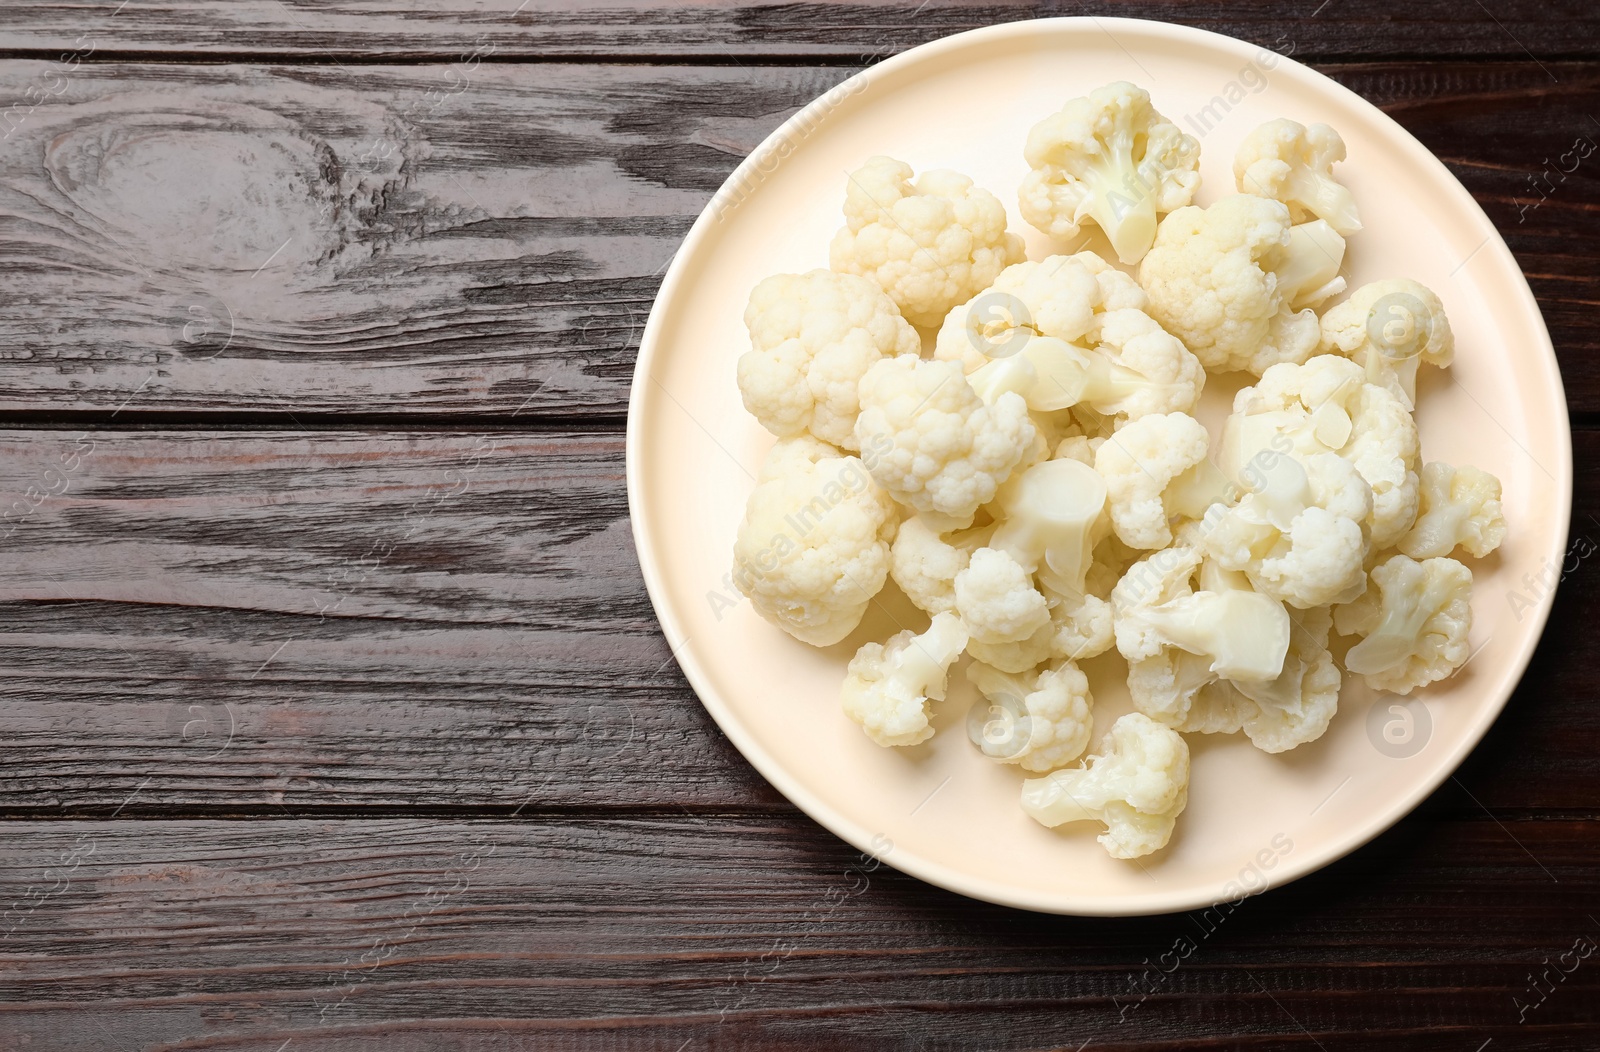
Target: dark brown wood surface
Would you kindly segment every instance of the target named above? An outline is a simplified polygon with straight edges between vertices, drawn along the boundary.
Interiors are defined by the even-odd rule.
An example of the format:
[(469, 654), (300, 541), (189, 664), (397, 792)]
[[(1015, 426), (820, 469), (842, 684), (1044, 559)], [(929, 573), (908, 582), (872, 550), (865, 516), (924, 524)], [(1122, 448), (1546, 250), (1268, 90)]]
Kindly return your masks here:
[(1460, 772), (1413, 815), (1352, 857), (1211, 922), (1194, 914), (1118, 921), (1043, 917), (967, 901), (865, 860), (788, 805), (736, 754), (694, 699), (654, 621), (629, 540), (621, 430), (639, 328), (678, 240), (735, 163), (786, 116), (866, 62), (960, 29), (1045, 14), (1168, 17), (1293, 52), (1383, 107), (1443, 158), (1495, 221), (1525, 268), (1555, 338), (1576, 430), (1574, 537), (1600, 543), (1600, 174), (1587, 162), (1540, 199), (1529, 181), (1600, 117), (1600, 7), (1575, 0), (1177, 4), (624, 2), (366, 3), (26, 0), (0, 10), (0, 783), (0, 1050), (910, 1049), (1593, 1050), (1599, 1046), (1600, 938), (1600, 565), (1587, 558), (1568, 576), (1538, 655), (1506, 712)]

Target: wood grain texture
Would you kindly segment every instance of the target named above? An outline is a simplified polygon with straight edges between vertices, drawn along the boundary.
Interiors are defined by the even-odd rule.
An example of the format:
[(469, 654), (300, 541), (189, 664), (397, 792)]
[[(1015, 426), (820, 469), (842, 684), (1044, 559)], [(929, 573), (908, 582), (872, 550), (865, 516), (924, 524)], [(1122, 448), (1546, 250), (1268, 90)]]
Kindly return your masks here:
[(777, 798), (728, 746), (688, 690), (653, 617), (628, 536), (620, 435), (111, 433), (0, 431), (0, 611), (0, 652), (7, 697), (0, 733), (15, 764), (0, 785), (0, 808), (194, 806), (277, 814), (285, 807), (605, 806), (771, 803)]
[(762, 57), (823, 56), (861, 62), (960, 31), (1029, 18), (1075, 15), (1138, 17), (1186, 24), (1268, 45), (1296, 41), (1301, 52), (1317, 58), (1413, 57), (1588, 57), (1600, 52), (1600, 15), (1584, 0), (1499, 0), (1485, 8), (1438, 0), (1397, 5), (1376, 0), (1336, 0), (1340, 8), (1251, 0), (1199, 5), (1173, 0), (1111, 0), (1093, 4), (1060, 0), (992, 0), (986, 3), (902, 0), (893, 3), (696, 0), (611, 0), (583, 5), (557, 0), (448, 0), (442, 3), (345, 0), (331, 3), (183, 0), (88, 5), (57, 0), (19, 0), (8, 5), (0, 46), (9, 49), (71, 49), (87, 34), (103, 50), (167, 54), (268, 53), (281, 57), (450, 55), (488, 43), (499, 57), (679, 56), (745, 61)]
[[(0, 99), (40, 85), (62, 93), (31, 110), (0, 148), (0, 264), (9, 292), (0, 302), (0, 412), (253, 412), (292, 414), (621, 416), (639, 333), (666, 264), (700, 209), (733, 166), (785, 117), (851, 71), (834, 67), (677, 67), (609, 65), (285, 66), (80, 65), (66, 74), (43, 62), (0, 62)], [(1535, 181), (1581, 135), (1600, 135), (1600, 67), (1522, 62), (1493, 65), (1395, 64), (1327, 67), (1329, 72), (1394, 115), (1453, 168), (1505, 234), (1529, 276), (1551, 327), (1575, 413), (1600, 412), (1600, 341), (1590, 320), (1600, 289), (1600, 167), (1592, 161)]]
[[(1079, 1049), (1372, 1049), (1579, 1048), (1592, 1031), (1600, 978), (1597, 846), (1594, 822), (1410, 822), (1325, 871), (1266, 896), (1187, 915), (1100, 920), (1029, 915), (946, 894), (859, 855), (805, 820), (717, 817), (499, 822), (45, 822), (13, 827), (0, 846), (0, 903), (10, 903), (0, 933), (0, 1024), (12, 1049), (116, 1048), (385, 1050), (530, 1049)], [(1570, 973), (1537, 986), (1529, 982), (1560, 964)]]
[[(96, 814), (389, 812), (570, 807), (708, 810), (780, 806), (779, 798), (728, 745), (685, 684), (650, 609), (628, 535), (620, 436), (421, 433), (123, 432), (0, 431), (0, 734), (8, 759), (0, 810), (16, 815)], [(1600, 644), (1587, 627), (1600, 617), (1600, 559), (1576, 561), (1531, 672), (1464, 776), (1476, 797), (1498, 814), (1595, 816), (1600, 792), (1600, 714), (1593, 708)], [(1600, 552), (1600, 432), (1579, 432), (1580, 483), (1573, 537)], [(1476, 803), (1450, 797), (1452, 813), (1482, 814)], [(1509, 601), (1480, 591), (1478, 604)]]

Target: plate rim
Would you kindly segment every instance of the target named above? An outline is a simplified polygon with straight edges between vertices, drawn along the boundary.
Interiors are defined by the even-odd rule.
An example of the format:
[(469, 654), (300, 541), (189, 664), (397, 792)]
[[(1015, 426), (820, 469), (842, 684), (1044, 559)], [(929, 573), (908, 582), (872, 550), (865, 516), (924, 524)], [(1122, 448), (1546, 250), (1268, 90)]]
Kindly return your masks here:
[[(786, 119), (743, 159), (708, 201), (677, 250), (653, 302), (641, 339), (630, 389), (625, 436), (625, 472), (632, 539), (649, 598), (671, 652), (702, 705), (746, 761), (775, 789), (819, 825), (863, 853), (922, 881), (965, 896), (1003, 906), (1056, 915), (1111, 917), (1163, 915), (1236, 901), (1278, 888), (1318, 871), (1356, 851), (1403, 820), (1459, 769), (1497, 720), (1523, 678), (1544, 633), (1560, 584), (1545, 594), (1532, 614), (1532, 630), (1505, 666), (1512, 671), (1511, 686), (1482, 710), (1454, 750), (1379, 813), (1341, 836), (1330, 837), (1272, 870), (1261, 885), (1236, 900), (1210, 897), (1210, 888), (1191, 887), (1135, 898), (1116, 895), (1079, 896), (1067, 891), (1042, 896), (969, 875), (930, 858), (878, 847), (881, 838), (819, 798), (749, 734), (728, 702), (712, 687), (690, 646), (671, 642), (687, 636), (672, 609), (654, 549), (646, 535), (640, 445), (644, 440), (646, 389), (658, 351), (663, 318), (694, 255), (717, 222), (718, 203), (729, 188), (759, 182), (759, 165), (769, 152), (824, 115), (834, 92), (860, 93), (876, 79), (945, 53), (1028, 33), (1097, 31), (1116, 38), (1111, 27), (1246, 56), (1265, 50), (1318, 83), (1318, 87), (1387, 125), (1477, 221), (1487, 237), (1475, 253), (1490, 252), (1519, 276), (1512, 294), (1536, 326), (1537, 349), (1548, 360), (1562, 407), (1567, 407), (1564, 383), (1548, 327), (1523, 270), (1492, 220), (1446, 165), (1403, 126), (1364, 97), (1297, 59), (1236, 37), (1165, 21), (1111, 16), (1064, 16), (1000, 23), (961, 32), (912, 47), (840, 81)], [(1559, 552), (1565, 553), (1570, 537), (1573, 486), (1571, 411), (1564, 416), (1557, 473)]]

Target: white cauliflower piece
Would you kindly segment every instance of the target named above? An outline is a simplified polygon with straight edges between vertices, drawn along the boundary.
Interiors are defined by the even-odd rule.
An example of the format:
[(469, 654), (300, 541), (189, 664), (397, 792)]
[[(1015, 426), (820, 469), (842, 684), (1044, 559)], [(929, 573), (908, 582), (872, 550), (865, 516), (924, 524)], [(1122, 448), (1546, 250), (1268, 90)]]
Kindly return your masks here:
[(1409, 410), (1414, 409), (1416, 377), (1420, 363), (1449, 368), (1454, 358), (1453, 332), (1439, 297), (1424, 285), (1410, 279), (1386, 279), (1359, 287), (1347, 300), (1328, 309), (1322, 318), (1319, 352), (1341, 354), (1366, 367), (1367, 381), (1385, 387)]
[(867, 279), (818, 269), (803, 275), (780, 274), (765, 279), (753, 289), (744, 317), (753, 347), (737, 360), (737, 381), (745, 407), (768, 430), (782, 438), (808, 431), (833, 445), (855, 450), (854, 425), (859, 409), (857, 386), (866, 369), (883, 357), (920, 353), (920, 339), (889, 298)]
[(1083, 767), (1063, 770), (1023, 782), (1022, 805), (1024, 812), (1048, 828), (1079, 821), (1100, 821), (1108, 828), (1097, 839), (1113, 858), (1130, 859), (1147, 855), (1168, 845), (1177, 817), (1186, 806), (1189, 775), (1189, 751), (1179, 734), (1137, 712), (1121, 716), (1101, 743), (1099, 754), (1088, 757)]
[(989, 546), (1009, 553), (1023, 569), (1038, 576), (1041, 584), (1062, 595), (1082, 594), (1095, 547), (1101, 536), (1106, 493), (1104, 479), (1090, 467), (1074, 460), (1050, 460), (1029, 468), (1007, 486), (999, 502), (1002, 520), (991, 538)]
[(1224, 430), (1221, 466), (1237, 483), (1248, 484), (1244, 476), (1252, 459), (1274, 442), (1287, 441), (1295, 454), (1302, 457), (1318, 452), (1335, 452), (1353, 465), (1372, 490), (1373, 511), (1369, 525), (1372, 551), (1393, 546), (1411, 527), (1417, 515), (1419, 441), (1415, 422), (1406, 407), (1385, 388), (1369, 383), (1362, 367), (1338, 355), (1318, 355), (1302, 365), (1284, 364), (1269, 369), (1255, 386), (1239, 391)]
[(1368, 539), (1365, 526), (1372, 512), (1372, 491), (1353, 466), (1334, 453), (1319, 453), (1301, 458), (1268, 452), (1270, 464), (1257, 460), (1256, 484), (1231, 508), (1218, 508), (1207, 516), (1202, 548), (1224, 569), (1244, 572), (1258, 591), (1301, 609), (1349, 601), (1364, 589)]
[(1317, 317), (1310, 307), (1343, 288), (1337, 275), (1343, 259), (1344, 241), (1325, 224), (1292, 227), (1286, 205), (1253, 195), (1233, 195), (1205, 208), (1191, 206), (1175, 210), (1160, 223), (1153, 246), (1140, 265), (1140, 282), (1150, 299), (1149, 313), (1189, 348), (1209, 371), (1247, 370), (1258, 375), (1278, 362), (1302, 362), (1315, 350), (1320, 333)]
[(1147, 311), (1149, 304), (1148, 296), (1134, 277), (1114, 267), (1093, 251), (1077, 252), (1072, 258), (1078, 260), (1095, 278), (1100, 287), (1100, 301), (1099, 310), (1105, 312), (1128, 309)]
[(1292, 615), (1291, 643), (1279, 678), (1263, 683), (1238, 683), (1218, 678), (1200, 687), (1185, 723), (1174, 730), (1208, 733), (1230, 733), (1242, 730), (1256, 747), (1268, 753), (1281, 753), (1322, 737), (1336, 711), (1343, 679), (1326, 644), (1333, 621), (1329, 607), (1319, 607)]
[(1210, 438), (1200, 422), (1183, 413), (1144, 416), (1128, 423), (1100, 446), (1093, 465), (1106, 482), (1108, 508), (1113, 528), (1118, 538), (1131, 548), (1160, 549), (1169, 546), (1173, 540), (1169, 520), (1178, 513), (1164, 502), (1164, 494), (1171, 484), (1206, 461)]
[(1104, 231), (1122, 263), (1136, 264), (1150, 247), (1156, 231), (1157, 216), (1188, 204), (1199, 184), (1199, 143), (1156, 111), (1147, 92), (1129, 82), (1115, 82), (1066, 103), (1062, 110), (1033, 126), (1026, 141), (1025, 156), (1031, 170), (1019, 190), (1023, 218), (1043, 232), (1055, 238), (1077, 238), (1082, 223), (1090, 219)]
[(1065, 660), (1074, 662), (1095, 657), (1111, 648), (1113, 641), (1113, 621), (1110, 604), (1106, 599), (1089, 593), (1060, 595), (1045, 589), (1044, 594), (1050, 608), (1050, 621), (1026, 639), (1011, 643), (989, 644), (973, 641), (968, 643), (968, 653), (978, 661), (1009, 673), (1022, 673), (1047, 662)]
[(992, 284), (949, 312), (935, 337), (934, 358), (960, 362), (969, 374), (993, 358), (1004, 358), (1019, 349), (1022, 341), (1031, 336), (1047, 336), (1070, 342), (1081, 340), (1093, 325), (1095, 311), (1103, 307), (1105, 287), (1111, 287), (1118, 298), (1127, 297), (1110, 279), (1101, 279), (1093, 265), (1108, 267), (1090, 252), (1074, 256), (1056, 255), (1041, 261), (1024, 261), (1005, 268)]
[(1174, 726), (1184, 724), (1199, 689), (1213, 679), (1222, 678), (1261, 684), (1279, 678), (1289, 646), (1290, 619), (1281, 602), (1253, 591), (1235, 588), (1195, 591), (1190, 581), (1203, 562), (1200, 552), (1190, 546), (1161, 550), (1133, 565), (1117, 584), (1111, 595), (1117, 649), (1129, 663), (1128, 689), (1139, 711)]
[(1296, 224), (1314, 219), (1324, 220), (1338, 233), (1346, 237), (1363, 229), (1355, 200), (1350, 191), (1332, 177), (1332, 165), (1346, 158), (1346, 147), (1340, 135), (1329, 125), (1318, 123), (1308, 127), (1282, 117), (1257, 127), (1240, 144), (1233, 164), (1238, 191), (1270, 198), (1287, 205)]
[(928, 702), (944, 699), (949, 667), (960, 657), (968, 638), (959, 618), (952, 614), (936, 614), (927, 630), (918, 635), (906, 629), (882, 644), (870, 642), (862, 646), (849, 664), (840, 696), (845, 714), (859, 725), (875, 743), (883, 747), (910, 746), (926, 740), (935, 733), (929, 723)]
[(971, 554), (969, 565), (958, 573), (954, 582), (956, 610), (967, 629), (970, 638), (982, 643), (998, 644), (1013, 643), (1026, 639), (1051, 622), (1047, 600), (1033, 585), (1030, 574), (1008, 552), (987, 548), (981, 548)]
[(882, 451), (871, 462), (872, 476), (898, 501), (918, 511), (937, 529), (958, 529), (970, 525), (977, 509), (994, 498), (995, 492), (1034, 446), (1036, 429), (1020, 396), (1006, 393), (987, 406), (966, 382), (958, 364), (923, 360), (908, 355), (877, 362), (863, 377), (859, 388), (861, 411), (855, 427), (860, 446)]
[(994, 526), (980, 527), (941, 536), (919, 518), (913, 516), (900, 525), (891, 549), (890, 575), (906, 596), (919, 608), (930, 614), (954, 612), (956, 608), (955, 579), (968, 566), (972, 552), (984, 545), (993, 531)]
[(1016, 675), (979, 663), (969, 664), (966, 674), (985, 700), (973, 710), (986, 718), (968, 721), (969, 736), (984, 754), (1002, 763), (1018, 764), (1025, 770), (1040, 772), (1052, 771), (1079, 758), (1088, 745), (1092, 729), (1092, 699), (1086, 675), (1070, 662)]
[(958, 173), (941, 170), (924, 172), (913, 184), (911, 167), (892, 158), (877, 156), (849, 175), (844, 209), (845, 224), (830, 245), (830, 267), (837, 272), (860, 275), (873, 281), (894, 301), (910, 324), (925, 328), (937, 327), (952, 308), (992, 283), (1004, 268), (1025, 258), (1022, 238), (1008, 231), (1005, 209), (997, 198)]
[(1358, 635), (1362, 639), (1346, 653), (1345, 669), (1362, 676), (1370, 688), (1404, 695), (1416, 688), (1449, 676), (1470, 657), (1468, 638), (1472, 617), (1470, 602), (1473, 575), (1466, 566), (1450, 558), (1429, 558), (1419, 562), (1404, 555), (1394, 555), (1371, 570), (1371, 585), (1360, 599), (1334, 609), (1335, 624), (1342, 635)]
[[(900, 515), (887, 494), (873, 482), (859, 458), (821, 452), (810, 439), (797, 443), (778, 443), (749, 498), (735, 541), (733, 581), (761, 616), (803, 642), (822, 647), (836, 643), (854, 630), (887, 575), (890, 547)], [(782, 466), (782, 474), (773, 474), (774, 465)]]
[(1429, 462), (1421, 468), (1419, 514), (1411, 529), (1396, 545), (1400, 552), (1414, 559), (1448, 556), (1459, 546), (1473, 557), (1482, 558), (1494, 551), (1504, 539), (1507, 530), (1500, 503), (1501, 483), (1494, 475), (1472, 466), (1456, 468), (1441, 462)]

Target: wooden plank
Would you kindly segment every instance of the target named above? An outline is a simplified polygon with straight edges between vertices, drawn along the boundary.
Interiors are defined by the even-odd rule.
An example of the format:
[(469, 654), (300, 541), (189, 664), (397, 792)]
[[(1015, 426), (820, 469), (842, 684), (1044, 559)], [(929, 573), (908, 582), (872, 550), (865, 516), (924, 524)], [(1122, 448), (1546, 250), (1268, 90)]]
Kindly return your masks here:
[(121, 6), (111, 0), (91, 5), (53, 0), (23, 0), (9, 5), (0, 48), (66, 50), (91, 41), (102, 50), (164, 54), (261, 54), (292, 57), (449, 55), (490, 47), (495, 57), (679, 56), (731, 59), (773, 56), (827, 56), (860, 62), (964, 30), (1036, 17), (1080, 14), (1145, 18), (1192, 25), (1270, 46), (1294, 44), (1301, 53), (1321, 58), (1502, 56), (1519, 60), (1531, 52), (1543, 59), (1595, 55), (1600, 23), (1593, 6), (1577, 0), (1498, 0), (1490, 11), (1441, 0), (1395, 5), (1376, 0), (1340, 0), (1331, 6), (1277, 4), (1268, 0), (1238, 0), (1198, 7), (1173, 0), (1124, 0), (1095, 4), (1001, 0), (793, 3), (776, 0), (612, 0), (594, 5), (561, 0), (449, 0), (443, 3), (300, 2), (138, 2)]
[(931, 1036), (944, 1048), (1279, 1049), (1284, 1048), (1470, 1050), (1490, 1039), (1507, 1047), (1581, 1047), (1600, 987), (1597, 844), (1593, 822), (1411, 821), (1346, 860), (1284, 889), (1205, 912), (1150, 918), (1088, 920), (1017, 913), (944, 893), (861, 856), (802, 818), (715, 817), (642, 820), (588, 818), (528, 822), (298, 821), (43, 822), (13, 825), (0, 843), (0, 902), (9, 903), (0, 937), (0, 1025), (13, 1048), (365, 1049), (668, 1049), (919, 1048)]
[[(7, 743), (0, 812), (15, 815), (317, 812), (413, 813), (418, 809), (680, 808), (783, 808), (781, 800), (728, 745), (682, 679), (653, 615), (635, 562), (626, 514), (620, 435), (0, 431), (0, 535), (0, 741)], [(1533, 669), (1462, 777), (1475, 796), (1498, 814), (1592, 815), (1600, 792), (1600, 713), (1596, 713), (1600, 559), (1600, 431), (1579, 432), (1576, 531), (1592, 556), (1575, 562)], [(1478, 804), (1458, 793), (1441, 803), (1446, 813), (1482, 815)]]
[[(446, 415), (622, 414), (638, 335), (670, 254), (721, 180), (780, 120), (851, 72), (841, 67), (674, 67), (547, 64), (401, 67), (324, 65), (270, 68), (86, 63), (61, 80), (61, 99), (31, 110), (0, 149), (0, 262), (9, 292), (0, 303), (0, 412), (237, 412)], [(1591, 306), (1600, 296), (1600, 183), (1595, 162), (1534, 182), (1579, 136), (1600, 134), (1588, 115), (1600, 111), (1600, 72), (1592, 65), (1498, 65), (1405, 64), (1327, 67), (1331, 74), (1388, 110), (1448, 162), (1507, 234), (1547, 312), (1575, 412), (1600, 412), (1600, 335)], [(58, 87), (49, 63), (0, 61), (0, 98)]]

